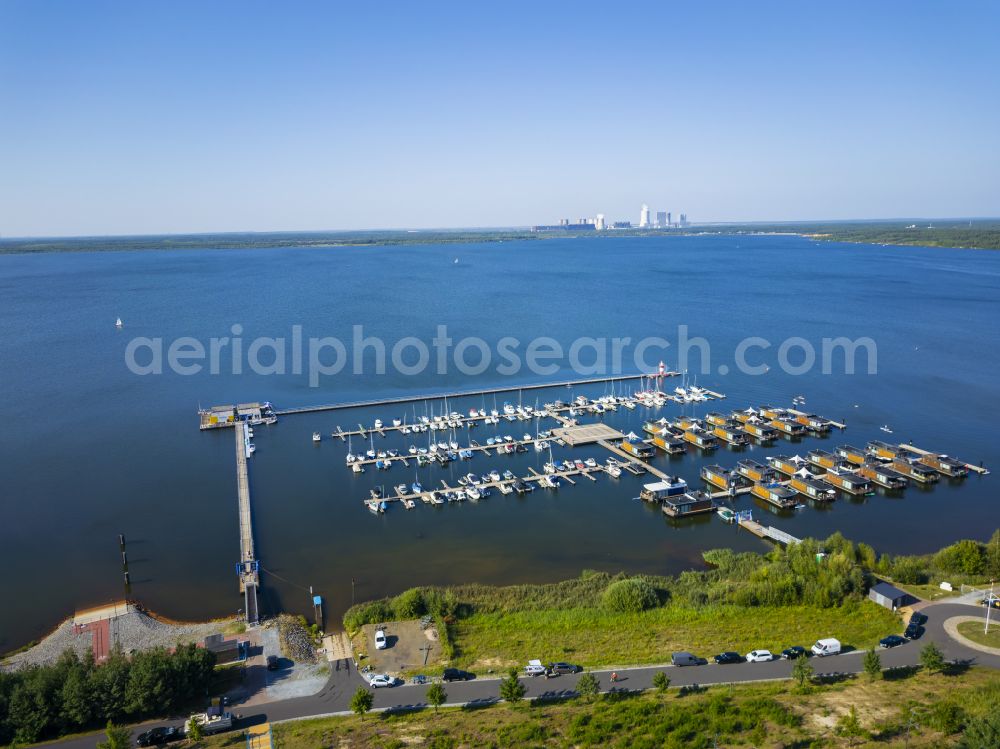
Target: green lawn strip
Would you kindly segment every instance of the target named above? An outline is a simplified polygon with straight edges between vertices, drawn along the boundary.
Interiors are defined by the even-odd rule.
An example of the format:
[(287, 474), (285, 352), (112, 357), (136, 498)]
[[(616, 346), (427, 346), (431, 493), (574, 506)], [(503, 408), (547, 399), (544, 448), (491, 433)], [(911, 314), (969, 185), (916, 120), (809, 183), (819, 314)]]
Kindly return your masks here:
[[(995, 624), (991, 621), (988, 634), (984, 632), (985, 620), (981, 621), (970, 621), (959, 623), (957, 629), (960, 634), (976, 643), (986, 646), (996, 648), (1000, 648), (1000, 621), (998, 621)], [(1000, 610), (991, 614), (991, 619), (995, 617), (1000, 620)]]
[(795, 644), (807, 647), (821, 637), (837, 637), (845, 645), (865, 650), (884, 635), (901, 630), (898, 616), (871, 603), (863, 602), (828, 609), (802, 606), (772, 607), (710, 606), (696, 609), (671, 605), (636, 614), (618, 614), (590, 608), (525, 612), (474, 614), (457, 622), (450, 628), (456, 649), (455, 665), (475, 670), (521, 665), (530, 658), (569, 660), (587, 667), (667, 662), (672, 652), (685, 649), (705, 658), (728, 649), (743, 653), (760, 647), (778, 651)]

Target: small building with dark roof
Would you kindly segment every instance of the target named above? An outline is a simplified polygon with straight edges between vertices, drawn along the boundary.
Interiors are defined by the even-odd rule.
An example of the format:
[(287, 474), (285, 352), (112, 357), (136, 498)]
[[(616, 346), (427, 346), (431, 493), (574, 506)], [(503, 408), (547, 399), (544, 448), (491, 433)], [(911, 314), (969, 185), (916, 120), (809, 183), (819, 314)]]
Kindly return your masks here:
[(912, 596), (907, 593), (886, 582), (878, 582), (870, 588), (868, 597), (871, 600), (891, 610), (895, 610), (906, 604)]

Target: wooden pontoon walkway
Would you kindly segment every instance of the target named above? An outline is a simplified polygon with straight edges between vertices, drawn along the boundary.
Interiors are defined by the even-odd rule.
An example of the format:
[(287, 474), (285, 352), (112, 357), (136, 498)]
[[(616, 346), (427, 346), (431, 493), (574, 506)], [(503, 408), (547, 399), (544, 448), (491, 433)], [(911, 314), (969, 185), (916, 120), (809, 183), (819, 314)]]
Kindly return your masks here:
[[(540, 383), (514, 385), (501, 387), (439, 393), (403, 396), (379, 399), (283, 409), (273, 412), (278, 416), (384, 405), (442, 399), (481, 396), (505, 392), (579, 386), (593, 384), (631, 381), (651, 377), (647, 374), (635, 374)], [(681, 374), (677, 372), (666, 372), (663, 377), (675, 377)]]
[(787, 545), (801, 543), (801, 539), (793, 536), (772, 526), (764, 526), (754, 520), (740, 517), (738, 521), (739, 526), (764, 539), (770, 540)]

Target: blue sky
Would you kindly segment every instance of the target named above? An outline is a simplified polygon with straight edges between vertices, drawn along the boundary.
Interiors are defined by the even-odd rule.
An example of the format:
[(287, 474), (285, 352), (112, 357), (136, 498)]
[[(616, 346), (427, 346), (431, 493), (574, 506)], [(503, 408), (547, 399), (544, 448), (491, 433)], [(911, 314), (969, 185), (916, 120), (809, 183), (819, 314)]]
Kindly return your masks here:
[(0, 232), (2, 236), (525, 225), (595, 215), (637, 221), (640, 203), (707, 221), (1000, 215), (1000, 47), (995, 42), (1000, 6), (991, 2), (779, 3), (451, 3), (49, 2), (0, 0)]

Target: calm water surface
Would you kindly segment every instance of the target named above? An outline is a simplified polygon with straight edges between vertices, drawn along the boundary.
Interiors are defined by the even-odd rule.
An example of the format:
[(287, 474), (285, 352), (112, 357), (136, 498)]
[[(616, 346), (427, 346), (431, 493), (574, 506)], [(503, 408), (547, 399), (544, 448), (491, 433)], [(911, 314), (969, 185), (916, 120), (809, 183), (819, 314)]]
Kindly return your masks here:
[[(244, 337), (288, 336), (292, 325), (349, 341), (353, 324), (390, 342), (411, 334), (429, 340), (442, 323), (456, 339), (551, 336), (566, 344), (579, 336), (675, 337), (680, 324), (712, 342), (712, 373), (698, 382), (728, 395), (726, 402), (686, 408), (698, 415), (806, 395), (808, 409), (849, 423), (846, 434), (769, 447), (655, 461), (697, 486), (699, 466), (709, 461), (731, 466), (743, 455), (798, 452), (885, 437), (878, 427), (889, 422), (896, 438), (996, 467), (1000, 302), (1000, 254), (980, 251), (817, 244), (795, 237), (774, 237), (604, 238), (497, 244), (334, 249), (60, 254), (0, 257), (0, 377), (6, 398), (0, 448), (4, 479), (0, 495), (0, 650), (18, 646), (82, 607), (121, 597), (117, 533), (127, 534), (135, 596), (155, 610), (182, 620), (234, 613), (240, 606), (233, 566), (238, 554), (233, 438), (231, 432), (199, 433), (195, 414), (199, 405), (268, 399), (281, 407), (539, 381), (538, 375), (338, 375), (311, 389), (304, 375), (135, 376), (124, 365), (125, 344), (134, 336), (210, 338), (242, 324)], [(428, 583), (550, 581), (576, 575), (584, 568), (671, 573), (700, 564), (700, 552), (710, 547), (765, 548), (763, 543), (709, 516), (674, 524), (634, 499), (643, 480), (627, 475), (519, 498), (495, 496), (479, 503), (370, 515), (360, 502), (375, 483), (413, 482), (415, 469), (353, 475), (344, 466), (345, 445), (328, 437), (317, 447), (311, 432), (415, 414), (413, 405), (385, 409), (295, 416), (258, 430), (250, 477), (258, 553), (265, 568), (265, 608), (308, 611), (310, 585), (325, 596), (329, 625), (350, 602), (353, 577), (358, 600)], [(994, 476), (880, 495), (779, 516), (743, 497), (740, 502), (795, 535), (826, 535), (836, 530), (888, 553), (926, 552), (960, 537), (987, 538), (1000, 523)], [(878, 344), (878, 375), (782, 374), (771, 349), (767, 375), (717, 374), (742, 338), (753, 334), (771, 339), (872, 336)], [(515, 457), (481, 457), (450, 469), (420, 469), (424, 486), (497, 467), (523, 473), (547, 459), (532, 453)], [(568, 391), (524, 391), (525, 403), (605, 390), (601, 387)], [(609, 414), (608, 423), (639, 432), (647, 412)], [(502, 424), (492, 432), (478, 426), (473, 438), (529, 432), (524, 423)], [(405, 449), (409, 438), (394, 436), (376, 443)], [(484, 404), (476, 398), (448, 406), (461, 411)], [(582, 448), (573, 455), (604, 457), (599, 448)], [(682, 409), (672, 404), (655, 415), (674, 416)], [(119, 314), (127, 325), (119, 332), (111, 324)]]

